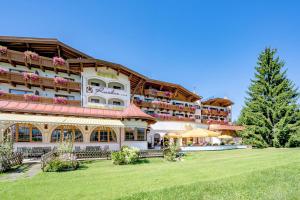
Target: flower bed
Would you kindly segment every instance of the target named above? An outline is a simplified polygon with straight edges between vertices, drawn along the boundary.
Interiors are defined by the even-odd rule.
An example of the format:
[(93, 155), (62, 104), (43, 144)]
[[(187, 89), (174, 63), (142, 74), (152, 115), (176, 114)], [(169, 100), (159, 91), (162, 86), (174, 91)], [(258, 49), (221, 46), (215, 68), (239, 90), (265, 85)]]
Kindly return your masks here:
[(65, 84), (70, 81), (66, 79), (61, 77), (55, 77), (54, 79), (54, 83), (57, 84)]
[(39, 100), (39, 96), (31, 94), (24, 94), (24, 99), (27, 101), (38, 101)]
[(57, 104), (67, 104), (67, 99), (64, 97), (55, 97), (54, 99), (54, 103)]
[(0, 54), (6, 54), (7, 52), (7, 47), (3, 46), (0, 45)]
[(23, 75), (24, 80), (29, 81), (27, 80), (36, 81), (40, 78), (39, 77), (37, 74), (24, 72)]
[(31, 61), (31, 60), (38, 61), (39, 59), (39, 55), (37, 53), (30, 51), (25, 51), (24, 54), (25, 59)]
[(54, 57), (53, 60), (53, 65), (56, 66), (64, 66), (65, 64), (65, 60), (63, 58), (59, 57)]

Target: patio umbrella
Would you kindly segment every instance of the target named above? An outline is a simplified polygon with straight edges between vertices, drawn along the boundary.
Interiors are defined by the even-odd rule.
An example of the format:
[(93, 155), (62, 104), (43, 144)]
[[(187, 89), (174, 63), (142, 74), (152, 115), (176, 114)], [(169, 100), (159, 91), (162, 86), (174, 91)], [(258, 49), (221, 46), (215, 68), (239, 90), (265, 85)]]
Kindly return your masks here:
[(229, 135), (222, 135), (217, 137), (220, 139), (232, 139), (233, 137)]
[(215, 137), (220, 136), (220, 133), (219, 133), (205, 129), (199, 128), (195, 129), (192, 130), (188, 131), (187, 131), (182, 134), (181, 133), (181, 137), (185, 138), (192, 137)]
[(181, 137), (181, 134), (179, 133), (173, 132), (169, 132), (171, 133), (166, 133), (164, 137), (171, 138), (177, 138)]

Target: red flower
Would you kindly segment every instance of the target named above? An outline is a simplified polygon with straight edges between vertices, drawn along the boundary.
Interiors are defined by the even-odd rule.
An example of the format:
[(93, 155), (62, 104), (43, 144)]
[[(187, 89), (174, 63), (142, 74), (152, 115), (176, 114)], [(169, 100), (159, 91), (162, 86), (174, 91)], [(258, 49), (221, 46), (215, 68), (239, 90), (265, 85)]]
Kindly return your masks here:
[(53, 60), (53, 65), (56, 66), (64, 66), (65, 64), (65, 60), (63, 58), (59, 57), (54, 57)]

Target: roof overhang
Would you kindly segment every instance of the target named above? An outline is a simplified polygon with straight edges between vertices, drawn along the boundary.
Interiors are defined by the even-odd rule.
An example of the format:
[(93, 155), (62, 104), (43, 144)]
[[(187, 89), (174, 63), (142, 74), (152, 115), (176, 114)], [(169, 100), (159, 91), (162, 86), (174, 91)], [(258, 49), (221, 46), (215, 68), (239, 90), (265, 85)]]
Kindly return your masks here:
[(227, 107), (233, 105), (233, 102), (231, 100), (224, 98), (212, 98), (201, 102), (203, 106), (204, 105), (216, 106)]

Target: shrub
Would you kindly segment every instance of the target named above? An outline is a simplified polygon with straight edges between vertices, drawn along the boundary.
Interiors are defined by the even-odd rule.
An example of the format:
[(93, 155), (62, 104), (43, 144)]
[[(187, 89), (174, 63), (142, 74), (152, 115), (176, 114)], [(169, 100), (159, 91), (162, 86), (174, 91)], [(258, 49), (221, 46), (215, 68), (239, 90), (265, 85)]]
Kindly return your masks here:
[(230, 146), (231, 145), (235, 145), (235, 143), (232, 139), (231, 141), (229, 141)]
[(292, 135), (289, 140), (287, 144), (287, 147), (300, 147), (300, 134), (298, 133), (293, 135)]
[(56, 172), (63, 171), (74, 170), (78, 168), (79, 166), (79, 162), (75, 160), (71, 161), (72, 160), (61, 160), (57, 158), (56, 158), (52, 160), (45, 166), (44, 171), (47, 172)]
[(177, 145), (178, 144), (172, 143), (169, 144), (168, 143), (164, 149), (163, 148), (164, 159), (166, 159), (168, 161), (176, 161), (177, 154), (179, 149)]
[(119, 165), (132, 164), (136, 163), (139, 159), (139, 151), (138, 149), (133, 147), (123, 146), (121, 149), (121, 151), (115, 152), (112, 153), (112, 159), (114, 164)]

